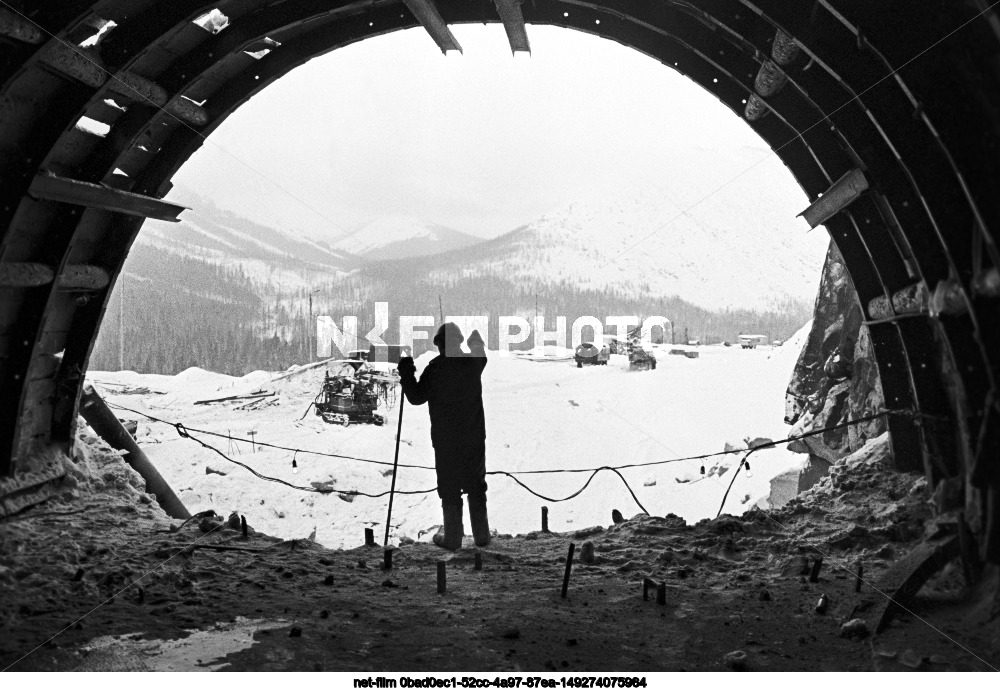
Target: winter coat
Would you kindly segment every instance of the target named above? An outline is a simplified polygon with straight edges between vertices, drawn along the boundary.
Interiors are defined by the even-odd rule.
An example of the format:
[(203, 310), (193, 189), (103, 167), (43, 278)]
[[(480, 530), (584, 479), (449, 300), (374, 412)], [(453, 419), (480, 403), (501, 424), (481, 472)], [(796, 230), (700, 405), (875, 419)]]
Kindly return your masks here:
[(408, 372), (401, 372), (401, 381), (403, 392), (409, 402), (414, 405), (428, 403), (430, 416), (432, 445), (437, 449), (453, 449), (483, 445), (485, 438), (485, 419), (482, 395), (481, 375), (488, 361), (482, 346), (472, 349), (472, 353), (459, 356), (436, 356), (425, 368), (418, 381), (414, 375)]

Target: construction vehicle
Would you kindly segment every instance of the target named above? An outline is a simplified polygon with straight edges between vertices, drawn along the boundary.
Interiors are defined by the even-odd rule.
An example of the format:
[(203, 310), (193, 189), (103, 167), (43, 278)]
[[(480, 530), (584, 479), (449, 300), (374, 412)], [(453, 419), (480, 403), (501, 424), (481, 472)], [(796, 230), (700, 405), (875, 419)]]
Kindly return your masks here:
[(656, 359), (652, 352), (642, 347), (638, 338), (629, 339), (628, 346), (628, 350), (629, 366), (630, 370), (651, 370), (656, 368)]
[(373, 369), (366, 361), (357, 359), (336, 362), (336, 369), (333, 374), (328, 370), (325, 374), (322, 388), (314, 401), (315, 411), (325, 422), (347, 426), (353, 423), (363, 423), (381, 425), (385, 423), (385, 417), (376, 412), (381, 400), (390, 409), (396, 400), (396, 386), (400, 379), (395, 371), (385, 372)]

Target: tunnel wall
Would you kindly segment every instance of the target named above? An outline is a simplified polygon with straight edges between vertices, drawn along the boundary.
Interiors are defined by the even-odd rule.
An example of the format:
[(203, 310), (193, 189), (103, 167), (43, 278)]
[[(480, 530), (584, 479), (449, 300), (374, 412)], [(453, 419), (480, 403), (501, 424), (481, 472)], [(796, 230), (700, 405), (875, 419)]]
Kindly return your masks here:
[[(996, 236), (1000, 227), (1000, 20), (983, 1), (833, 0), (528, 0), (520, 6), (526, 21), (591, 33), (629, 46), (688, 76), (749, 124), (786, 164), (813, 203), (852, 170), (862, 172), (868, 187), (826, 221), (859, 296), (885, 395), (894, 456), (902, 469), (925, 471), (932, 483), (960, 483), (965, 510), (987, 559), (1000, 561), (1000, 439), (996, 383), (1000, 368)], [(57, 2), (7, 0), (0, 13), (0, 476), (26, 470), (39, 451), (68, 448), (73, 444), (83, 374), (115, 280), (146, 215), (164, 211), (150, 203), (168, 196), (171, 177), (226, 117), (260, 90), (309, 59), (354, 42), (419, 24), (401, 0), (217, 0), (64, 0)], [(499, 17), (491, 0), (435, 0), (448, 23), (495, 22)], [(192, 22), (214, 8), (226, 15), (229, 24), (219, 32)], [(84, 115), (108, 126), (102, 137), (76, 127)], [(916, 294), (929, 296), (922, 304), (899, 298)], [(109, 195), (107, 189), (137, 194), (137, 198)], [(93, 39), (108, 20), (118, 26)]]

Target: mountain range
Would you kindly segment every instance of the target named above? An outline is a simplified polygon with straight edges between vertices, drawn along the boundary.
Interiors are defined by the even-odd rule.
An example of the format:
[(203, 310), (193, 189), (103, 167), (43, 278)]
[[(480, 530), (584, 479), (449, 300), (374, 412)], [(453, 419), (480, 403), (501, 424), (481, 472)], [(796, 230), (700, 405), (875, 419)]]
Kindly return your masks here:
[(748, 176), (731, 180), (723, 194), (705, 196), (698, 172), (685, 163), (668, 181), (612, 184), (583, 195), (524, 226), (488, 241), (418, 218), (388, 217), (324, 238), (309, 237), (296, 229), (270, 227), (243, 217), (188, 189), (178, 199), (192, 207), (177, 225), (150, 221), (139, 236), (139, 243), (239, 270), (264, 284), (303, 290), (351, 277), (380, 276), (391, 270), (397, 282), (426, 281), (447, 285), (464, 278), (497, 277), (521, 287), (565, 285), (641, 299), (676, 296), (707, 310), (744, 309), (769, 310), (790, 302), (813, 302), (826, 246), (824, 233), (806, 234), (804, 224), (796, 224), (785, 191), (771, 189)]

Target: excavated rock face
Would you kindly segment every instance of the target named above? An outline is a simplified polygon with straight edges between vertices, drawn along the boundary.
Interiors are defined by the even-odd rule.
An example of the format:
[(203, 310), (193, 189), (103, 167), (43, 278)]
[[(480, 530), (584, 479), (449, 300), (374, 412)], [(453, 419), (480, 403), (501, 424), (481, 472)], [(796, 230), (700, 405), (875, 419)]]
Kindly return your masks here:
[[(794, 371), (786, 393), (786, 423), (793, 425), (789, 437), (843, 423), (882, 410), (884, 403), (877, 367), (857, 295), (836, 245), (832, 241), (825, 262), (815, 308), (812, 328)], [(787, 445), (790, 450), (811, 455), (806, 474), (809, 487), (826, 473), (830, 465), (864, 446), (865, 442), (886, 431), (884, 419), (871, 421), (796, 441)]]

